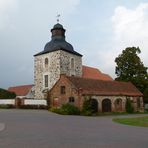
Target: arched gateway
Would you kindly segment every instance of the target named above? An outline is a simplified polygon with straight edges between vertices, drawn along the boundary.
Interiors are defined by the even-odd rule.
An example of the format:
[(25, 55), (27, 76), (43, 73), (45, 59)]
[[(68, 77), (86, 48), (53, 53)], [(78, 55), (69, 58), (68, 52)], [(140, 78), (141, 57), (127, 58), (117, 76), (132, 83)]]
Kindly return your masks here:
[(91, 108), (93, 112), (94, 113), (98, 112), (98, 101), (97, 100), (92, 98), (91, 100), (90, 98), (90, 102)]
[(109, 99), (104, 99), (102, 102), (102, 112), (111, 112), (111, 100)]

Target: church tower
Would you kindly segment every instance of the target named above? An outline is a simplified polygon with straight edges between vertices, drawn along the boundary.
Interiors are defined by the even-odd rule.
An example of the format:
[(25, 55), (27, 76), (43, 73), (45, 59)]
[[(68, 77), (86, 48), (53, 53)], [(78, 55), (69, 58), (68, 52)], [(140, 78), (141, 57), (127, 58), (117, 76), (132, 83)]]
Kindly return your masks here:
[(60, 77), (60, 74), (65, 74), (68, 76), (77, 76), (81, 77), (82, 75), (82, 55), (75, 51), (70, 43), (66, 42), (65, 37), (65, 31), (66, 31), (61, 24), (58, 23), (54, 25), (54, 26), (51, 30), (52, 35), (51, 37), (51, 41), (46, 44), (43, 51), (40, 52), (35, 55), (34, 56), (34, 74), (35, 94), (35, 98), (39, 99), (44, 98), (44, 92), (47, 92), (45, 91), (50, 90)]

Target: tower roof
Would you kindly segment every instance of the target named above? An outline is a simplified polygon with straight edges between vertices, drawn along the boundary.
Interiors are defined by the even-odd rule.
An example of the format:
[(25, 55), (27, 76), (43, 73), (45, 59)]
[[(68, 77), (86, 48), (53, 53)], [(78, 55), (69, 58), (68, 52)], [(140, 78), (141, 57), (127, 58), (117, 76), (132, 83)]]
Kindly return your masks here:
[(53, 28), (54, 29), (64, 29), (62, 25), (58, 23), (54, 25)]
[(55, 24), (51, 30), (52, 35), (51, 39), (52, 40), (47, 43), (46, 44), (43, 51), (40, 52), (33, 56), (36, 56), (44, 54), (55, 51), (59, 50), (63, 50), (70, 53), (80, 56), (82, 56), (82, 55), (75, 51), (74, 50), (72, 45), (65, 40), (65, 31), (66, 31), (61, 24), (57, 23), (58, 24)]

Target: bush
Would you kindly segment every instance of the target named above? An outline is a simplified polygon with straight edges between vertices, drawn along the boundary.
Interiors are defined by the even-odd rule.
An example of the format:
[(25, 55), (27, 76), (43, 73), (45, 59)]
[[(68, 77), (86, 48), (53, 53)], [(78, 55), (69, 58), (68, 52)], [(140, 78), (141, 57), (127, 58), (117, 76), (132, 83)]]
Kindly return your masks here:
[(60, 114), (65, 115), (79, 115), (80, 113), (80, 112), (79, 108), (71, 104), (67, 103), (68, 104), (63, 104), (61, 108), (51, 108), (50, 111)]
[(61, 108), (50, 108), (50, 111), (58, 114), (63, 114)]
[(128, 97), (126, 100), (126, 112), (129, 113), (133, 113), (134, 110), (132, 106), (131, 101)]
[(67, 103), (68, 104), (63, 104), (61, 108), (62, 113), (69, 115), (79, 115), (80, 113), (80, 112), (79, 108), (71, 104)]

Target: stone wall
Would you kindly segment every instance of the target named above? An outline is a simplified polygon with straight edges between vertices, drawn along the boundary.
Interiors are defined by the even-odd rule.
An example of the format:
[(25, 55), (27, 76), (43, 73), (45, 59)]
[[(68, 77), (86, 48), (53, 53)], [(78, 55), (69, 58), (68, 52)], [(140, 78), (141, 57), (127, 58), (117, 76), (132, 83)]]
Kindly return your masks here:
[[(72, 76), (72, 75), (81, 77), (82, 75), (82, 59), (81, 57), (67, 52), (60, 50), (60, 63), (61, 67), (60, 68), (61, 74), (66, 74), (68, 76)], [(74, 61), (74, 68), (71, 67), (71, 62), (72, 58)]]
[[(59, 78), (60, 72), (60, 51), (56, 51), (54, 52), (53, 52), (41, 55), (35, 57), (35, 59), (34, 66), (35, 64), (34, 71), (34, 76), (35, 92), (35, 98), (42, 98), (43, 100), (44, 96), (43, 91), (47, 89), (51, 89), (52, 87)], [(45, 75), (48, 75), (48, 86), (47, 88), (45, 87), (44, 78)], [(45, 59), (48, 58), (48, 64), (49, 65), (45, 66)]]

